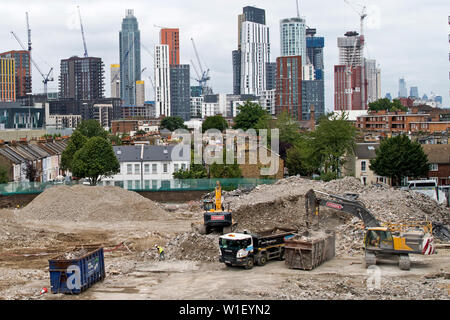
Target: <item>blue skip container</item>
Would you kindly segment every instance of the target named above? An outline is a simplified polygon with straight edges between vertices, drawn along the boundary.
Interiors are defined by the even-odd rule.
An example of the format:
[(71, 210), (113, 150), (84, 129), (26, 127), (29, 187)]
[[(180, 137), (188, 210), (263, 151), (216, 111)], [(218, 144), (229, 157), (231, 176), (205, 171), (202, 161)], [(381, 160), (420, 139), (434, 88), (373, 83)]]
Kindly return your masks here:
[(80, 246), (76, 246), (73, 251), (62, 254), (54, 258), (49, 260), (49, 267), (51, 286), (51, 292), (54, 293), (78, 294), (84, 291), (90, 287), (95, 283), (105, 279), (104, 253), (103, 248), (99, 245), (82, 245)]

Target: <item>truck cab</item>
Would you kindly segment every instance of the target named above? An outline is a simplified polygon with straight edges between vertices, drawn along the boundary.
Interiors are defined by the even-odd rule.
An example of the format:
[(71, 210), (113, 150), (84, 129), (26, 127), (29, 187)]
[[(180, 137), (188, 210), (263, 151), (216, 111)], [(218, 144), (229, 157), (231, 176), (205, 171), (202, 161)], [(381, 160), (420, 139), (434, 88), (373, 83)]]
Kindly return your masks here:
[(229, 233), (224, 235), (219, 238), (220, 256), (219, 261), (224, 263), (228, 266), (243, 266), (247, 269), (251, 269), (255, 263), (260, 266), (266, 265), (267, 261), (275, 259), (284, 260), (285, 254), (285, 241), (295, 236), (296, 229), (275, 228), (250, 234), (246, 231), (243, 233)]
[(253, 265), (253, 237), (249, 234), (234, 233), (230, 233), (219, 237), (219, 248), (220, 254), (219, 261), (226, 264), (228, 266), (244, 266), (249, 270)]

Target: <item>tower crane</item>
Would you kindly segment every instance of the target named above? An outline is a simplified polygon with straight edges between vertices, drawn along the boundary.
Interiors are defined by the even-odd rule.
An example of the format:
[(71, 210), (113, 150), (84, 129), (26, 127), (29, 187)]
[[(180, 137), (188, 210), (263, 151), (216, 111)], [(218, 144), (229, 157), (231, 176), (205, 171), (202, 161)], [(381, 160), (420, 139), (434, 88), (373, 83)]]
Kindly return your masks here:
[[(344, 0), (344, 2), (350, 6), (358, 15), (360, 18), (360, 27), (361, 55), (360, 53), (361, 59), (360, 63), (361, 69), (361, 85), (360, 89), (361, 93), (361, 98), (364, 105), (365, 97), (365, 71), (364, 64), (365, 66), (364, 55), (364, 21), (367, 16), (366, 6), (356, 1)], [(355, 37), (355, 41), (349, 70), (347, 72), (348, 80), (351, 85), (351, 80), (352, 68), (355, 62), (355, 58), (356, 48), (358, 40), (358, 37)]]
[(77, 5), (78, 11), (80, 22), (81, 31), (83, 43), (84, 49), (84, 56), (85, 58), (88, 57), (88, 53), (87, 48), (85, 37), (82, 21), (79, 5), (78, 7)]
[(360, 17), (360, 33), (363, 37), (364, 33), (364, 29), (363, 27), (364, 21), (367, 16), (366, 6), (365, 6), (361, 4), (356, 1), (344, 0), (344, 2), (350, 6)]
[[(41, 75), (43, 79), (42, 81), (44, 85), (44, 93), (46, 96), (47, 92), (47, 83), (55, 80), (54, 79), (54, 78), (50, 76), (53, 70), (53, 68), (50, 68), (50, 69), (46, 76), (40, 69), (33, 59), (32, 59), (30, 55), (30, 59), (32, 63)], [(16, 34), (12, 31), (11, 32), (11, 33), (22, 48), (24, 50), (26, 50), (25, 46), (22, 43)]]
[(27, 27), (28, 43), (28, 50), (30, 53), (30, 57), (31, 55), (32, 46), (31, 37), (31, 30), (29, 24), (29, 19), (28, 12), (26, 12), (26, 19)]
[[(193, 38), (191, 38), (192, 43), (196, 57), (198, 64), (199, 69), (201, 73), (201, 77), (199, 77), (196, 80), (202, 88), (203, 95), (204, 94), (212, 94), (212, 89), (207, 86), (208, 81), (211, 79), (209, 75), (209, 70), (208, 68), (205, 72), (202, 66), (198, 52)], [(194, 66), (194, 70), (198, 73)]]

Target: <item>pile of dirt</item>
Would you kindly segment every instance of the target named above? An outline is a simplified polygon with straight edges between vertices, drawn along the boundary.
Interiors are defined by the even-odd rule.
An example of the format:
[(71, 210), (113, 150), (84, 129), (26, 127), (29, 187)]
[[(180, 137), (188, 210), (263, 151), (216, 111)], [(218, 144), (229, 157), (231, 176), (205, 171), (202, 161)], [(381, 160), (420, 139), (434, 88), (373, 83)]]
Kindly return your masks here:
[(117, 187), (109, 186), (91, 186), (75, 185), (73, 186), (57, 186), (47, 189), (37, 197), (29, 204), (18, 212), (17, 217), (26, 220), (55, 221), (69, 221), (78, 222), (101, 221), (113, 222), (114, 221), (143, 221), (159, 219), (169, 219), (169, 214), (154, 202), (134, 192)]

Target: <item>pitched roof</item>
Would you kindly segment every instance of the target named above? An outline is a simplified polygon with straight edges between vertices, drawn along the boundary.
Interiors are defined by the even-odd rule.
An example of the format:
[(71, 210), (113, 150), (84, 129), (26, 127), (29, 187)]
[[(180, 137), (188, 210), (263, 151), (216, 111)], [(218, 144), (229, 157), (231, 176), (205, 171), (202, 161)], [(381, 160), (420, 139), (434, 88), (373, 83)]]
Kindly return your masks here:
[(444, 164), (450, 164), (450, 146), (447, 144), (424, 144), (426, 145), (422, 145), (422, 147), (424, 151), (428, 158), (429, 163)]
[(114, 146), (113, 149), (116, 156), (119, 162), (132, 162), (141, 161), (141, 152), (142, 154), (142, 161), (190, 161), (190, 146), (186, 145), (179, 145), (177, 150), (175, 146), (160, 146), (138, 145), (132, 146)]
[(376, 155), (375, 150), (379, 147), (379, 143), (357, 143), (355, 147), (355, 154), (358, 159), (372, 159), (376, 158)]

